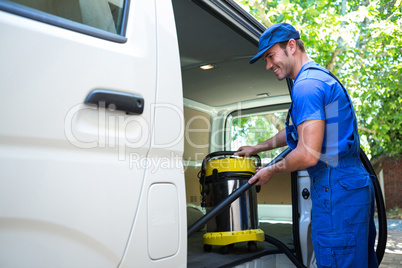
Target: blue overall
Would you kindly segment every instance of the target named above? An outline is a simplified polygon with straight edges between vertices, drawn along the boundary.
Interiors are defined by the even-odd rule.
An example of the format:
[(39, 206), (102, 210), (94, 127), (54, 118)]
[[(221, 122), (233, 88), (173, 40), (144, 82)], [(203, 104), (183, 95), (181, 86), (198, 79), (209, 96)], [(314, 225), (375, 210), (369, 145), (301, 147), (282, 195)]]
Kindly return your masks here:
[[(359, 155), (360, 145), (355, 113), (349, 96), (346, 90), (336, 77), (327, 70), (317, 66), (310, 66), (301, 70), (313, 69), (322, 71), (333, 77), (341, 86), (347, 97), (353, 117), (353, 140), (349, 146), (349, 150), (340, 157), (329, 158), (324, 161), (320, 158), (319, 162), (314, 166), (307, 169), (311, 179), (312, 217), (312, 236), (313, 246), (318, 267), (378, 267), (374, 247), (376, 232), (374, 221), (374, 190), (371, 177), (362, 165)], [(289, 123), (289, 116), (293, 122), (292, 114), (292, 104), (286, 122), (286, 132), (287, 142), (290, 148), (296, 149), (298, 138), (297, 129), (294, 125)], [(331, 115), (325, 114), (325, 118), (331, 118)]]

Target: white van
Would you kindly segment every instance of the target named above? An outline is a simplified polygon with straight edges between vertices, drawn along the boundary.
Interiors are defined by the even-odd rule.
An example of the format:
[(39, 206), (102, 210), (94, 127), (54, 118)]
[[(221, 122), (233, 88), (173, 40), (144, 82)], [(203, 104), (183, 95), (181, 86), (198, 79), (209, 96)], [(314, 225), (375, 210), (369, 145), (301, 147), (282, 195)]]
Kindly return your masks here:
[[(2, 98), (0, 111), (0, 268), (125, 267), (294, 267), (287, 257), (275, 247), (265, 242), (259, 242), (255, 252), (250, 252), (240, 244), (227, 254), (221, 254), (217, 248), (208, 253), (203, 250), (202, 230), (187, 239), (187, 229), (194, 221), (193, 212), (206, 213), (200, 207), (201, 199), (198, 176), (202, 161), (209, 152), (237, 150), (239, 146), (257, 142), (282, 130), (290, 100), (287, 81), (277, 81), (273, 73), (266, 71), (262, 63), (251, 65), (247, 63), (257, 50), (259, 36), (265, 28), (230, 0), (146, 0), (0, 0), (0, 87)], [(309, 179), (305, 172), (277, 176), (258, 193), (259, 225), (264, 232), (282, 241), (306, 265), (314, 266), (309, 231), (310, 214)], [(266, 165), (280, 150), (261, 156)]]

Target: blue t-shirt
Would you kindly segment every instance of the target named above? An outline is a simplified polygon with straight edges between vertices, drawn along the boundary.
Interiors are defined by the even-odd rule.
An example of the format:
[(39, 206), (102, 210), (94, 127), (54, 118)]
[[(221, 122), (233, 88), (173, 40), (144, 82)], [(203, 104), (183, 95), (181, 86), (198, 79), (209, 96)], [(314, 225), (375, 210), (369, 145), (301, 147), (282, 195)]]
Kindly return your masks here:
[(347, 93), (337, 81), (330, 75), (320, 70), (314, 69), (305, 70), (311, 66), (317, 66), (319, 65), (312, 61), (305, 64), (297, 75), (292, 92), (292, 120), (294, 125), (297, 126), (305, 121), (314, 119), (325, 120), (325, 131), (320, 160), (327, 161), (345, 155), (349, 150), (353, 142), (353, 105), (348, 101)]

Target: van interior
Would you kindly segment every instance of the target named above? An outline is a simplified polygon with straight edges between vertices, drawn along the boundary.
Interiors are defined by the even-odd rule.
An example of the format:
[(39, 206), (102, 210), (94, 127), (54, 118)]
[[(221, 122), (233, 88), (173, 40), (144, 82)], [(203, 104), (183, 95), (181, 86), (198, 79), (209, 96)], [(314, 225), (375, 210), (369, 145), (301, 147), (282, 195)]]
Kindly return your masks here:
[[(273, 72), (267, 71), (262, 60), (252, 65), (248, 61), (258, 52), (258, 38), (265, 28), (232, 1), (173, 0), (181, 63), (184, 104), (185, 130), (185, 141), (183, 158), (185, 173), (188, 227), (206, 212), (200, 206), (201, 200), (199, 174), (202, 161), (209, 153), (219, 151), (236, 151), (240, 146), (256, 144), (274, 135), (283, 129), (290, 101), (287, 81), (278, 81)], [(257, 193), (259, 227), (266, 233), (280, 240), (292, 249), (293, 245), (292, 237), (291, 174), (280, 174), (275, 177)], [(252, 258), (257, 254), (263, 255), (277, 253), (277, 249), (265, 242), (258, 242), (257, 252), (249, 252), (243, 242), (230, 249), (229, 255), (221, 254), (218, 246), (212, 248), (211, 252), (204, 252), (202, 237), (206, 230), (201, 230), (189, 238), (188, 267), (195, 267), (227, 267), (232, 266), (238, 261)], [(283, 150), (279, 149), (271, 152), (260, 153), (263, 165), (268, 163)], [(238, 18), (240, 13), (243, 17), (243, 21)]]

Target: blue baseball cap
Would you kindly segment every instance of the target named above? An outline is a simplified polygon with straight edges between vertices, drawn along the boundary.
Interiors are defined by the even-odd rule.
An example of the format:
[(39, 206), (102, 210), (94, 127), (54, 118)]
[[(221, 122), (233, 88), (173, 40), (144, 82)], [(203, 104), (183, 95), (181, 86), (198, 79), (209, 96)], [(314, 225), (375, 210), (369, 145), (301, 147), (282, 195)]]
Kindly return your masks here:
[(259, 52), (250, 60), (250, 64), (252, 64), (259, 60), (264, 53), (274, 45), (281, 42), (288, 41), (291, 39), (299, 39), (300, 35), (298, 31), (291, 25), (287, 23), (278, 23), (273, 25), (264, 31), (259, 40)]

